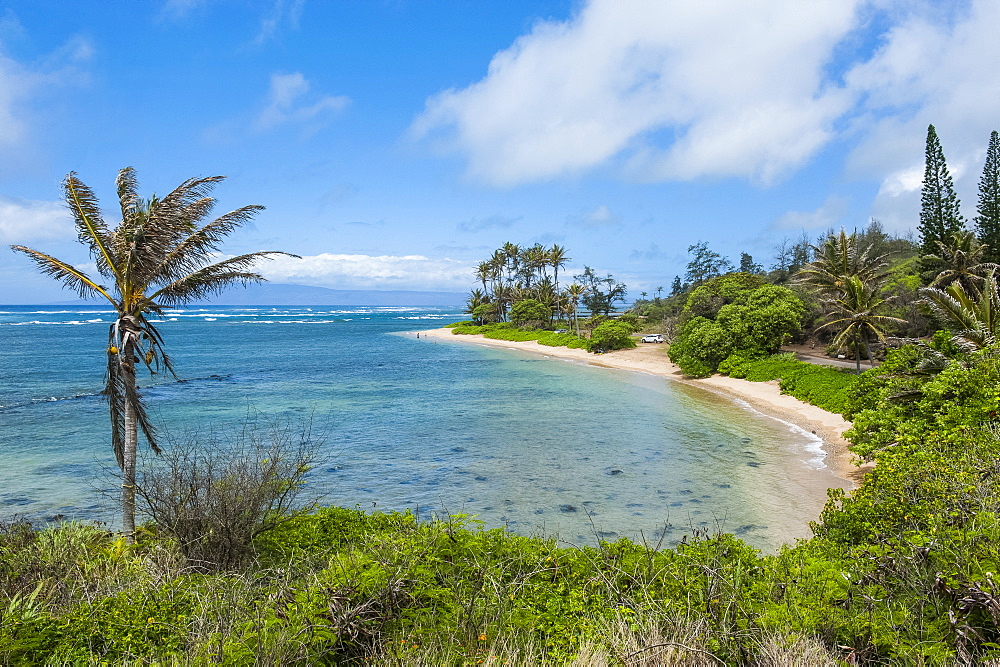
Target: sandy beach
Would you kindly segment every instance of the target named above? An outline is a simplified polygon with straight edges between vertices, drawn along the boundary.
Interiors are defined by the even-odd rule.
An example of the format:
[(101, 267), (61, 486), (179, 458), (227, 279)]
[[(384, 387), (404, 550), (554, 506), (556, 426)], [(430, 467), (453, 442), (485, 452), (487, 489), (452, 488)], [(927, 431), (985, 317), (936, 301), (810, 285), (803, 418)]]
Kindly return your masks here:
[(578, 349), (543, 346), (534, 341), (518, 342), (488, 339), (480, 335), (454, 335), (449, 327), (419, 332), (420, 337), (464, 344), (473, 344), (514, 349), (555, 358), (571, 359), (594, 366), (630, 370), (658, 375), (744, 401), (761, 413), (790, 422), (817, 435), (823, 440), (827, 463), (837, 476), (857, 485), (869, 467), (858, 467), (843, 434), (852, 425), (840, 415), (828, 412), (787, 395), (781, 394), (777, 382), (755, 382), (718, 375), (701, 379), (686, 378), (667, 356), (665, 345), (649, 344), (632, 349), (615, 351), (597, 355)]

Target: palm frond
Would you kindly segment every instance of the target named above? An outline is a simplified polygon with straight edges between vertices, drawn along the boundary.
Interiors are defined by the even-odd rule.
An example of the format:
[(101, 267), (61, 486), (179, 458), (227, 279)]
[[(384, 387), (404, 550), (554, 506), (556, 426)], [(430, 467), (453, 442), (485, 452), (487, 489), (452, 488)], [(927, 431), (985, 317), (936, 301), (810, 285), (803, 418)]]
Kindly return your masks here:
[(193, 178), (187, 180), (158, 201), (156, 206), (150, 206), (150, 221), (165, 238), (165, 244), (173, 247), (194, 230), (203, 218), (209, 214), (214, 206), (215, 200), (209, 196), (215, 185), (225, 179), (224, 175), (211, 177)]
[(142, 200), (138, 193), (138, 182), (134, 168), (127, 167), (120, 170), (116, 182), (116, 187), (122, 214), (122, 220), (131, 220), (135, 218), (137, 212), (142, 204)]
[(104, 390), (101, 395), (108, 401), (111, 425), (113, 450), (120, 469), (124, 467), (124, 453), (126, 441), (125, 430), (125, 410), (126, 382), (122, 374), (121, 363), (117, 356), (117, 351), (113, 351), (113, 338), (109, 334), (109, 343), (107, 353), (107, 367)]
[(117, 270), (118, 259), (113, 252), (113, 240), (112, 235), (104, 221), (95, 195), (92, 190), (79, 180), (75, 172), (69, 172), (63, 184), (66, 202), (72, 213), (80, 242), (88, 247), (97, 264), (99, 273), (104, 276), (113, 276)]
[(191, 233), (171, 249), (151, 272), (151, 282), (156, 282), (160, 284), (172, 282), (198, 270), (215, 252), (219, 251), (222, 241), (237, 228), (251, 220), (259, 211), (264, 210), (263, 206), (251, 205), (227, 213)]
[(104, 296), (114, 305), (114, 299), (107, 293), (106, 288), (97, 284), (84, 273), (71, 265), (51, 256), (24, 246), (12, 245), (11, 249), (25, 254), (32, 260), (43, 274), (50, 276), (62, 283), (66, 288), (74, 291), (83, 299)]
[(933, 315), (948, 329), (954, 332), (970, 332), (985, 329), (995, 330), (997, 319), (996, 281), (989, 279), (978, 299), (973, 299), (959, 282), (953, 282), (944, 289), (928, 287), (918, 290), (922, 298), (921, 303), (927, 306)]
[(848, 234), (842, 228), (838, 235), (831, 234), (821, 246), (810, 246), (816, 258), (801, 268), (796, 275), (796, 282), (809, 285), (827, 293), (837, 293), (845, 291), (847, 281), (852, 277), (857, 277), (864, 283), (882, 284), (889, 274), (885, 270), (888, 254), (870, 256), (870, 248), (859, 248), (856, 234)]
[(137, 320), (125, 315), (118, 318), (109, 329), (107, 356), (108, 360), (105, 390), (101, 393), (109, 403), (110, 418), (112, 423), (112, 443), (119, 466), (123, 466), (123, 455), (125, 448), (126, 415), (129, 407), (135, 416), (137, 426), (155, 453), (160, 454), (156, 430), (149, 417), (135, 379), (135, 364), (144, 362), (141, 341), (142, 328)]
[(237, 284), (247, 285), (264, 281), (263, 276), (246, 270), (260, 259), (266, 259), (275, 255), (298, 256), (278, 251), (262, 251), (238, 256), (199, 269), (170, 283), (149, 297), (153, 301), (163, 306), (174, 306), (188, 303), (196, 299), (219, 293), (227, 287)]

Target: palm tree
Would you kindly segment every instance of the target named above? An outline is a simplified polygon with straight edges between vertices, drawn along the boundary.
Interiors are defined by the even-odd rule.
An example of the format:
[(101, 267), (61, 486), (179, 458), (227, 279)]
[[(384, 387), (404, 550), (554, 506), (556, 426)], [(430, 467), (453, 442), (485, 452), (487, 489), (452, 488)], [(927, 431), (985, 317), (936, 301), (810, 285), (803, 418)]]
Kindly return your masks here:
[(577, 283), (572, 283), (565, 291), (567, 306), (567, 310), (572, 314), (575, 326), (577, 336), (579, 336), (579, 325), (577, 312), (579, 303), (584, 294), (587, 292), (587, 288)]
[(854, 343), (857, 372), (860, 373), (860, 348), (862, 341), (873, 368), (874, 362), (870, 347), (870, 338), (873, 336), (884, 343), (887, 337), (883, 325), (905, 322), (898, 318), (876, 314), (877, 310), (892, 299), (880, 297), (880, 286), (875, 282), (866, 282), (856, 275), (844, 279), (841, 294), (828, 302), (832, 309), (831, 320), (816, 329), (816, 331), (830, 327), (841, 327), (833, 343), (840, 346), (848, 340)]
[(74, 266), (41, 252), (17, 244), (11, 248), (27, 255), (44, 274), (52, 276), (84, 298), (106, 298), (118, 314), (109, 331), (105, 396), (109, 403), (113, 449), (122, 473), (122, 516), (125, 535), (131, 542), (135, 531), (135, 467), (139, 429), (156, 454), (160, 449), (136, 383), (135, 365), (142, 362), (152, 374), (161, 368), (173, 374), (171, 362), (164, 350), (162, 336), (147, 317), (162, 314), (163, 310), (204, 298), (234, 284), (244, 285), (264, 281), (259, 274), (248, 271), (255, 261), (279, 252), (258, 252), (241, 255), (210, 264), (225, 237), (252, 218), (264, 207), (247, 205), (201, 225), (209, 215), (216, 201), (207, 195), (224, 177), (191, 178), (162, 198), (141, 199), (137, 193), (137, 180), (132, 167), (120, 170), (116, 183), (123, 221), (112, 231), (104, 222), (94, 193), (71, 172), (64, 181), (63, 190), (81, 243), (87, 245), (101, 275), (112, 285), (109, 289)]
[(519, 245), (511, 242), (506, 242), (496, 253), (505, 260), (503, 265), (508, 271), (508, 287), (514, 283), (514, 278), (519, 271), (522, 250)]
[(953, 340), (967, 350), (976, 350), (995, 343), (1000, 335), (1000, 291), (998, 287), (996, 274), (991, 274), (984, 282), (983, 289), (967, 292), (961, 281), (956, 280), (943, 289), (931, 287), (921, 289), (922, 303), (926, 304), (932, 312), (954, 335)]
[(994, 272), (1000, 268), (997, 264), (983, 261), (987, 246), (979, 242), (972, 231), (963, 231), (953, 233), (950, 246), (938, 241), (939, 255), (926, 255), (924, 260), (944, 267), (930, 284), (931, 288), (943, 288), (955, 282), (961, 283), (964, 292), (971, 294)]
[(479, 262), (475, 271), (475, 276), (477, 280), (480, 280), (483, 286), (483, 292), (487, 294), (489, 290), (487, 285), (487, 281), (490, 280), (493, 274), (493, 267), (490, 261)]
[(562, 306), (560, 302), (560, 298), (561, 292), (559, 288), (559, 282), (558, 278), (559, 270), (565, 266), (571, 258), (568, 256), (566, 248), (557, 244), (553, 244), (547, 252), (548, 262), (553, 269), (554, 273), (555, 293), (557, 298), (556, 305), (557, 310), (561, 310)]
[(884, 271), (887, 255), (870, 256), (868, 248), (861, 249), (858, 244), (856, 234), (847, 235), (842, 228), (838, 235), (830, 234), (821, 246), (810, 246), (816, 258), (797, 272), (796, 279), (800, 282), (816, 288), (826, 294), (846, 293), (846, 283), (852, 277), (856, 276), (864, 283), (872, 283), (880, 286), (889, 275)]
[(546, 251), (541, 244), (537, 244), (523, 250), (520, 257), (521, 269), (521, 276), (526, 287), (530, 287), (533, 282), (538, 282), (547, 277), (548, 256)]

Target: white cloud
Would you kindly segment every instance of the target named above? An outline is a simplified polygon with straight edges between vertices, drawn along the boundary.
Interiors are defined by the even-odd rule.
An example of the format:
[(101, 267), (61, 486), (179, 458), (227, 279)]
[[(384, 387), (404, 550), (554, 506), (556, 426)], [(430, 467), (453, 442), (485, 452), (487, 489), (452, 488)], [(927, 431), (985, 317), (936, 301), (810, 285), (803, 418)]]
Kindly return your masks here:
[(272, 74), (267, 104), (257, 119), (256, 126), (258, 130), (268, 130), (285, 123), (300, 123), (321, 120), (325, 113), (340, 111), (350, 103), (349, 97), (324, 95), (313, 101), (307, 100), (310, 88), (310, 84), (300, 72), (288, 74)]
[(257, 264), (257, 270), (270, 281), (278, 283), (294, 283), (334, 288), (431, 290), (446, 289), (466, 290), (472, 282), (473, 269), (468, 263), (446, 258), (431, 258), (420, 255), (393, 256), (389, 255), (375, 256), (360, 254), (336, 254), (324, 253), (299, 259), (282, 256)]
[(463, 89), (446, 91), (432, 98), (411, 128), (415, 136), (441, 138), (445, 147), (466, 155), (471, 178), (502, 186), (545, 180), (591, 169), (614, 159), (626, 161), (629, 174), (643, 180), (684, 180), (707, 176), (741, 176), (768, 183), (801, 164), (833, 137), (833, 122), (851, 106), (851, 94), (827, 81), (824, 69), (838, 43), (855, 25), (855, 0), (745, 2), (741, 0), (684, 1), (680, 0), (592, 0), (567, 22), (542, 22), (492, 59), (486, 77)]
[(921, 190), (924, 173), (924, 165), (920, 164), (899, 170), (891, 174), (884, 179), (880, 187), (879, 194), (881, 196), (898, 197)]
[[(864, 98), (864, 114), (854, 125), (861, 138), (848, 163), (853, 175), (880, 179), (882, 183), (872, 210), (881, 218), (891, 221), (889, 227), (915, 227), (917, 210), (912, 193), (920, 187), (927, 125), (935, 125), (958, 190), (965, 201), (974, 196), (990, 131), (1000, 128), (1000, 42), (996, 37), (996, 26), (1000, 24), (1000, 4), (992, 0), (971, 0), (966, 3), (915, 3), (898, 5), (901, 14), (884, 36), (880, 47), (868, 61), (853, 68), (846, 76), (848, 86)], [(967, 203), (966, 216), (973, 212)]]
[(253, 43), (259, 46), (273, 39), (278, 35), (285, 24), (293, 29), (297, 29), (304, 8), (305, 0), (273, 0), (270, 10), (261, 20), (258, 34)]
[(845, 198), (831, 195), (820, 207), (812, 211), (789, 211), (774, 222), (773, 228), (780, 230), (808, 230), (832, 228), (838, 228), (843, 225), (843, 218), (847, 213), (849, 201)]
[[(76, 86), (87, 81), (87, 74), (81, 67), (93, 54), (93, 49), (89, 42), (81, 38), (72, 38), (63, 45), (31, 65), (18, 62), (6, 56), (0, 50), (0, 148), (4, 153), (3, 160), (0, 164), (0, 174), (9, 169), (12, 161), (24, 158), (25, 145), (31, 144), (33, 126), (39, 121), (39, 99), (49, 95), (58, 94), (70, 86)], [(13, 22), (14, 27), (5, 30), (13, 30), (19, 27), (14, 18), (9, 15), (4, 19), (6, 23)]]
[(26, 245), (41, 239), (71, 240), (76, 236), (71, 217), (62, 202), (39, 201), (7, 198), (0, 196), (0, 242), (7, 244), (17, 244)]
[(593, 229), (601, 227), (608, 227), (619, 226), (623, 223), (621, 216), (615, 213), (605, 205), (600, 205), (590, 211), (580, 214), (567, 216), (567, 223), (572, 226), (578, 226), (588, 229)]

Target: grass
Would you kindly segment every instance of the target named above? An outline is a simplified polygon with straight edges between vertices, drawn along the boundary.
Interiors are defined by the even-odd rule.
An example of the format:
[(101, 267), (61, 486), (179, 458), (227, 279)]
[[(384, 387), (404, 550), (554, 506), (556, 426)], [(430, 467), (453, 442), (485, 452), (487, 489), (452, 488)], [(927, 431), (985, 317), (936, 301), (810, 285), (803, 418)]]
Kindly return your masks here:
[(580, 348), (587, 349), (587, 339), (572, 333), (556, 333), (552, 331), (536, 329), (522, 329), (508, 323), (489, 324), (480, 326), (470, 322), (460, 322), (448, 326), (457, 335), (471, 335), (480, 334), (487, 338), (519, 342), (526, 341), (536, 341), (540, 344), (553, 347), (566, 347), (576, 349)]
[(735, 355), (723, 361), (719, 367), (719, 372), (734, 377), (759, 382), (778, 380), (782, 392), (831, 412), (843, 414), (851, 401), (851, 393), (858, 381), (858, 375), (846, 370), (799, 361), (793, 353), (782, 353), (759, 359), (745, 359)]

